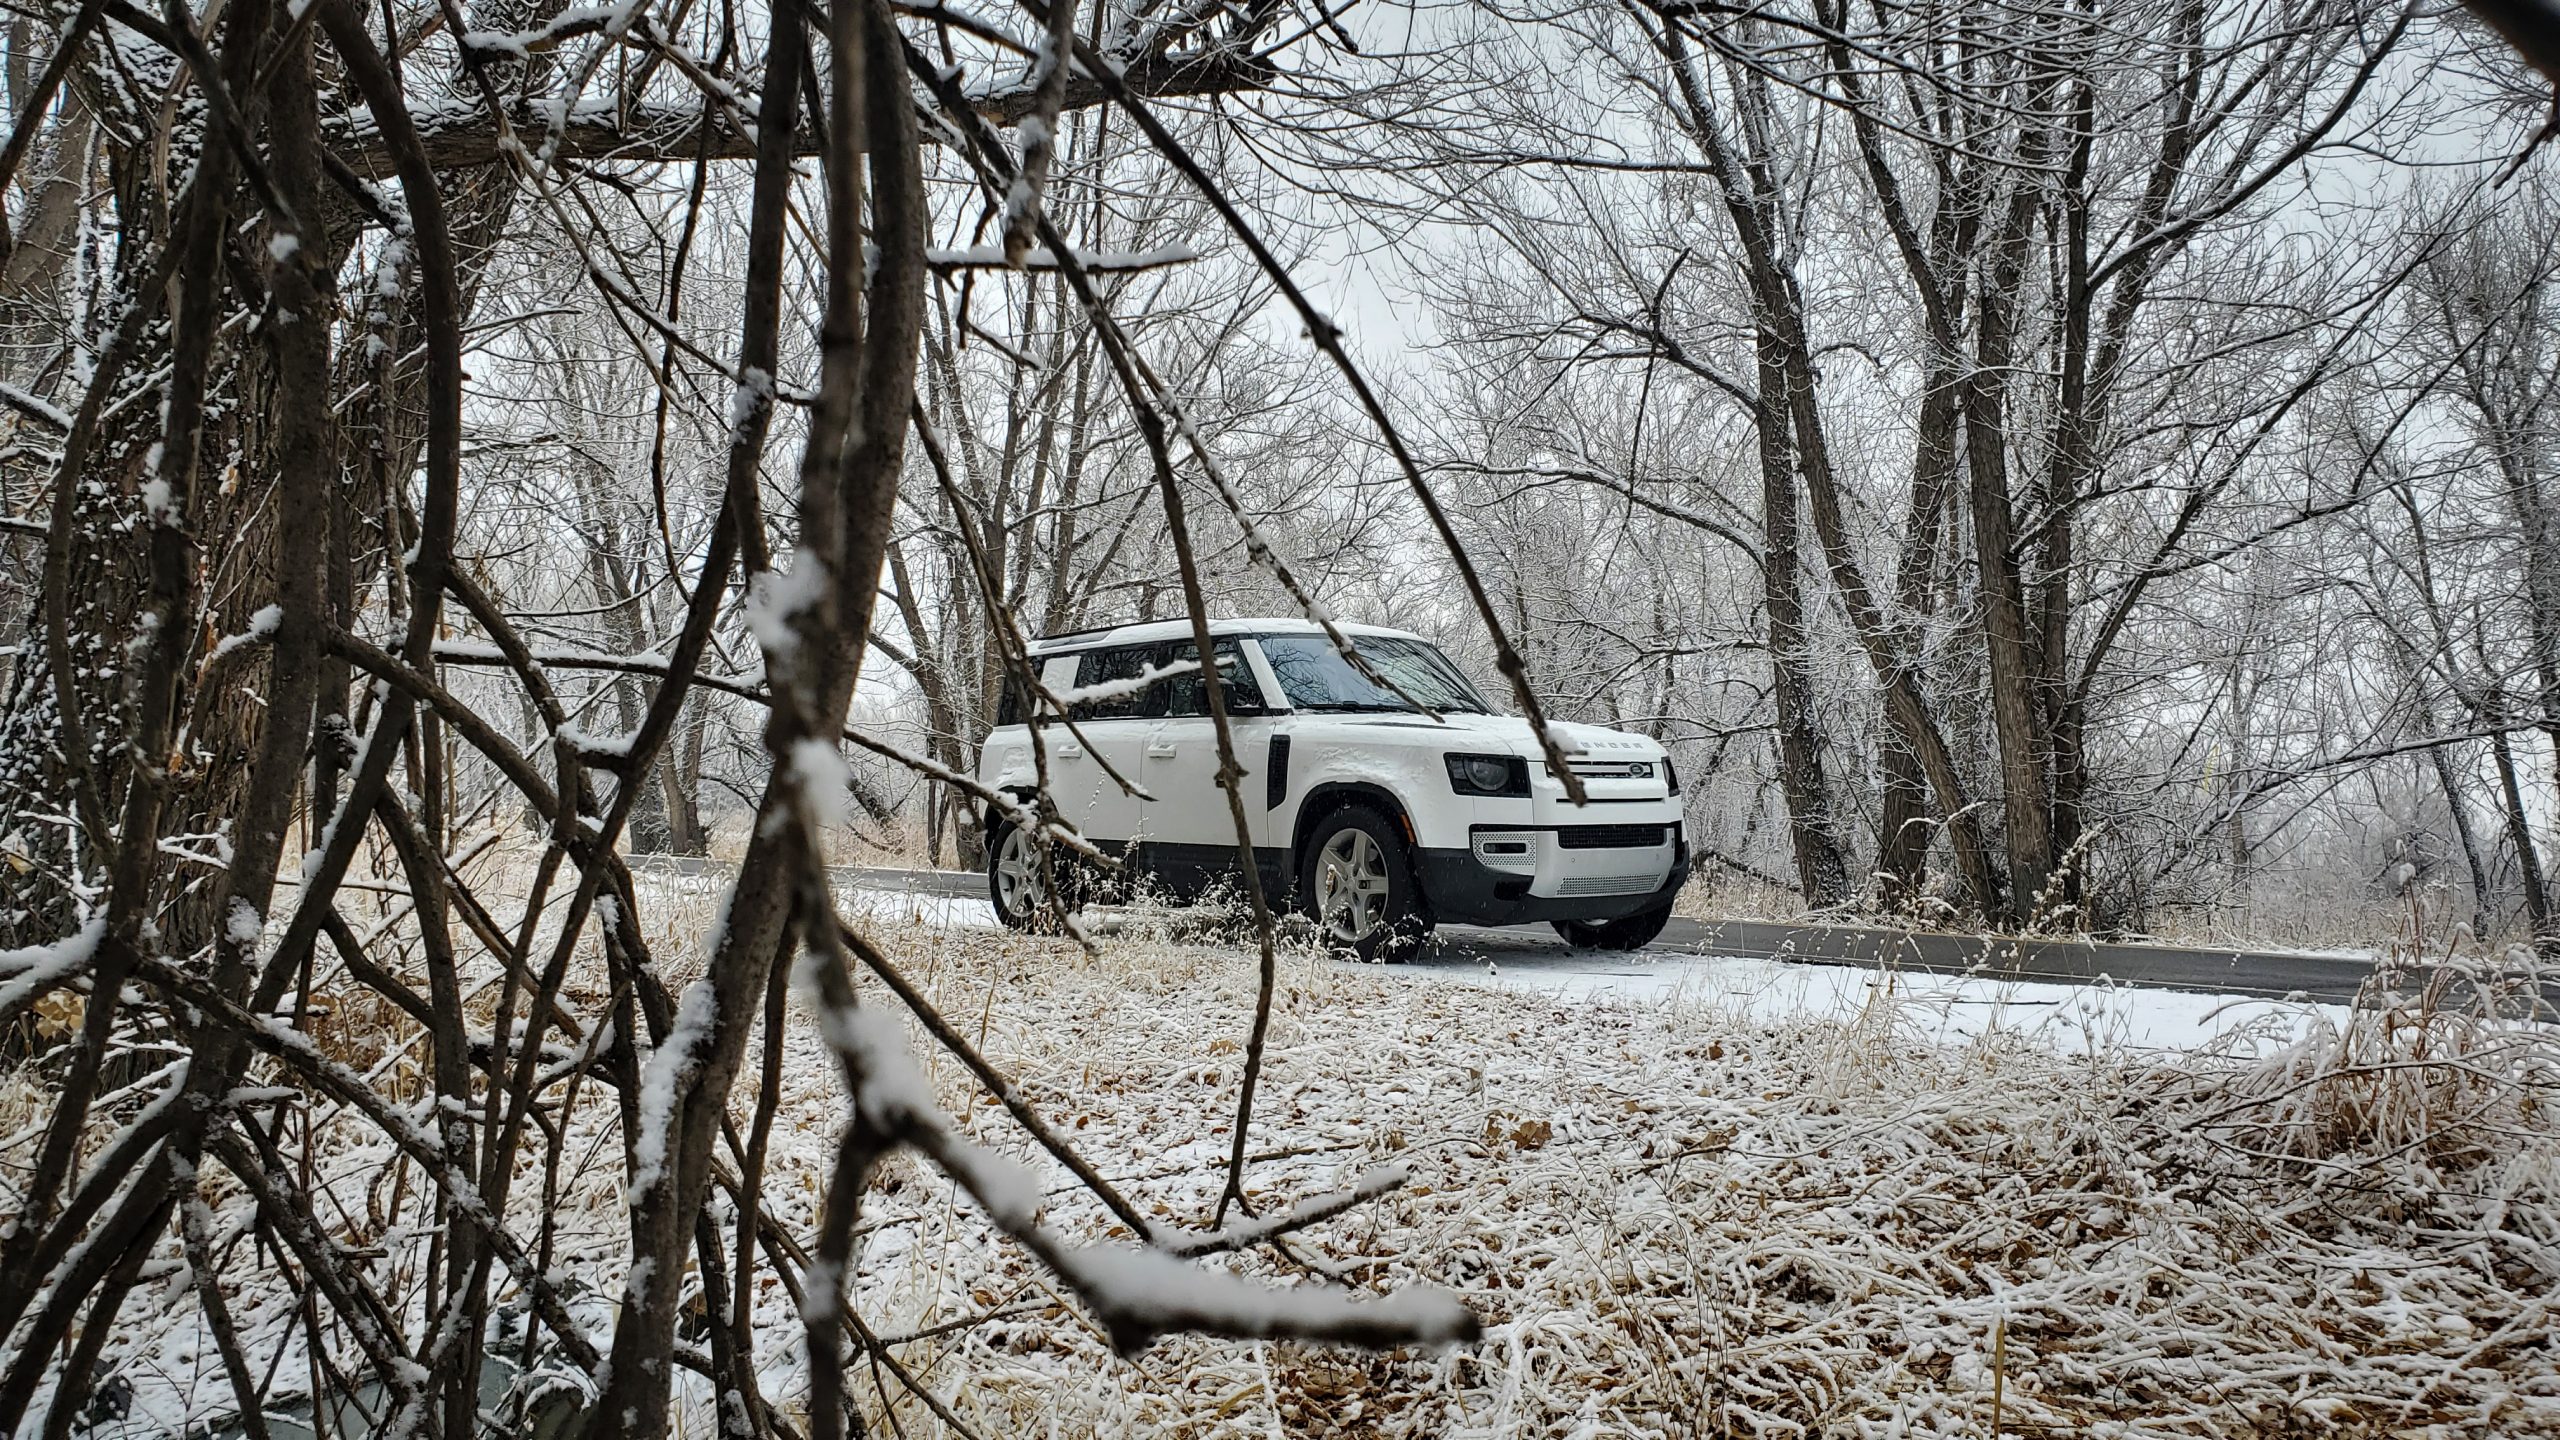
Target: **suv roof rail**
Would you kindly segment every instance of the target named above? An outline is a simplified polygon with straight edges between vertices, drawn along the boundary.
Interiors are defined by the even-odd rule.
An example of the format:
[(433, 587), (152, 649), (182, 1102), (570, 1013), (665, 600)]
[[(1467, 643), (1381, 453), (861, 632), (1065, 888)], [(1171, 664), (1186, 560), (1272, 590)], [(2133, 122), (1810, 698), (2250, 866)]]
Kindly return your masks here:
[(1028, 643), (1034, 648), (1074, 639), (1103, 634), (1140, 622), (1114, 622), (1108, 624), (1043, 635), (1034, 638)]

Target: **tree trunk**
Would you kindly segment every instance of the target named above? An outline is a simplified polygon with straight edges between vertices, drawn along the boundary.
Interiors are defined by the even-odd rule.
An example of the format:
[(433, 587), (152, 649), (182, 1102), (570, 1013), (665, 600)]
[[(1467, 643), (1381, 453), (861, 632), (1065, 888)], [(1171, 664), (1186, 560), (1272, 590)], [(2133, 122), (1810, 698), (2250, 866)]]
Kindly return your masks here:
[[(2531, 828), (2530, 818), (2510, 737), (2505, 728), (2497, 728), (2490, 739), (2505, 801), (2505, 820), (2509, 843), (2516, 857), (2526, 916), (2537, 951), (2548, 957), (2560, 953), (2560, 927), (2555, 927), (2543, 867)], [(2505, 712), (2502, 704), (2493, 716), (2493, 724), (2503, 725)]]
[(2472, 900), (2467, 922), (2475, 940), (2485, 946), (2489, 938), (2489, 899), (2491, 888), (2485, 855), (2474, 830), (2462, 786), (2447, 745), (2429, 746), (2428, 757), (2443, 796), (2464, 859)]
[(1985, 914), (1999, 913), (2002, 892), (1989, 863), (1965, 787), (1916, 681), (1857, 563), (1843, 514), (1818, 401), (1817, 377), (1805, 328), (1803, 302), (1781, 248), (1783, 191), (1759, 159), (1735, 149), (1681, 31), (1674, 23), (1656, 36), (1680, 89), (1689, 127), (1708, 158), (1741, 250), (1756, 328), (1775, 343), (1811, 519), (1834, 583), (1884, 695), (1891, 722), (1909, 739), (1939, 801), (1960, 876)]
[[(1934, 576), (1958, 459), (1959, 379), (1953, 359), (1941, 350), (1925, 377), (1917, 425), (1909, 515), (1895, 582), (1896, 605), (1906, 624), (1917, 632), (1935, 610)], [(1876, 870), (1885, 904), (1900, 904), (1920, 892), (1931, 844), (1928, 779), (1912, 739), (1891, 717), (1879, 739), (1883, 789)], [(1904, 649), (1916, 652), (1923, 639), (1916, 633), (1905, 636)]]
[(1808, 905), (1819, 908), (1835, 905), (1849, 897), (1848, 871), (1836, 837), (1822, 759), (1822, 739), (1812, 714), (1813, 689), (1799, 576), (1797, 476), (1787, 411), (1785, 366), (1776, 341), (1764, 332), (1756, 341), (1760, 385), (1755, 410), (1763, 488), (1764, 553), (1762, 566), (1775, 711), (1780, 785), (1785, 802), (1799, 891)]
[[(626, 536), (603, 473), (587, 470), (579, 487), (595, 542), (585, 546), (589, 587), (598, 600), (598, 620), (610, 650), (621, 656), (641, 655), (649, 643), (641, 622), (645, 612), (625, 546)], [(622, 775), (618, 783), (640, 787), (628, 820), (629, 846), (636, 853), (670, 853), (672, 838), (663, 768), (654, 765), (648, 773)], [(641, 676), (624, 674), (605, 679), (615, 711), (618, 735), (628, 738), (639, 731), (648, 702)]]
[[(2050, 756), (2035, 636), (2030, 632), (2015, 539), (2007, 460), (2007, 391), (2016, 349), (2015, 321), (2029, 235), (2038, 196), (2025, 174), (2016, 179), (2002, 230), (1993, 240), (1978, 303), (1975, 346), (1963, 396), (1968, 489), (1994, 730), (1998, 743), (2010, 891), (2009, 920), (2031, 924), (2044, 904), (2054, 856), (2047, 769)], [(2031, 170), (2047, 153), (2038, 128), (2020, 145), (2022, 169)]]
[(698, 793), (703, 755), (704, 716), (699, 701), (688, 701), (684, 719), (680, 719), (675, 744), (663, 748), (657, 771), (663, 794), (668, 834), (667, 853), (685, 856), (702, 856), (708, 853), (708, 835), (700, 812)]

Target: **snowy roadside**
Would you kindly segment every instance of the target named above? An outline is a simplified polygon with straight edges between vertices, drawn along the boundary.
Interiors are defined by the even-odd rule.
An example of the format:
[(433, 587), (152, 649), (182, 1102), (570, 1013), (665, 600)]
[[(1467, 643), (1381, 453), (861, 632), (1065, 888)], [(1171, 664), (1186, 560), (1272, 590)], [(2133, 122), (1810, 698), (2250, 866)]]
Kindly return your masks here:
[(2071, 985), (1751, 958), (1651, 953), (1635, 956), (1601, 956), (1558, 951), (1498, 960), (1467, 979), (1561, 999), (1702, 1007), (1761, 1024), (1855, 1020), (1870, 1004), (1891, 1003), (1907, 1033), (1950, 1045), (2000, 1034), (2080, 1054), (2220, 1048), (2244, 1037), (2254, 1043), (2293, 1035), (2313, 1016), (2342, 1022), (2346, 1008), (2108, 984)]
[[(2560, 1435), (2560, 1371), (2548, 1298), (2560, 1280), (2560, 1150), (2547, 1142), (2447, 1160), (2424, 1148), (2356, 1167), (2287, 1162), (2261, 1133), (2201, 1132), (2242, 1050), (2318, 1042), (2323, 1015), (2263, 1016), (2212, 1052), (2159, 1054), (2100, 1036), (2084, 1054), (2023, 1002), (1973, 1007), (1912, 988), (1805, 982), (1700, 962), (1667, 992), (1541, 985), (1520, 966), (1378, 969), (1286, 955), (1254, 1133), (1248, 1193), (1265, 1209), (1344, 1187), (1383, 1162), (1407, 1167), (1407, 1185), (1269, 1252), (1212, 1262), (1280, 1284), (1316, 1271), (1365, 1288), (1446, 1285), (1484, 1316), (1485, 1340), (1462, 1350), (1371, 1355), (1288, 1344), (1175, 1340), (1122, 1361), (1031, 1259), (1002, 1242), (946, 1181), (903, 1157), (866, 1200), (855, 1309), (937, 1405), (981, 1436), (1665, 1437), (1713, 1434)], [(1254, 966), (1230, 943), (1192, 943), (1191, 917), (1132, 912), (1092, 952), (971, 923), (966, 901), (852, 895), (847, 909), (1031, 1102), (1145, 1212), (1179, 1228), (1207, 1224), (1230, 1141)], [(560, 1117), (567, 1183), (531, 1199), (580, 1322), (604, 1334), (626, 1266), (618, 1117), (611, 1096), (589, 1094)], [(113, 1342), (117, 1373), (133, 1378), (128, 1416), (89, 1431), (100, 1440), (171, 1437), (220, 1413), (226, 1389), (175, 1257), (146, 1283), (174, 1291)], [(832, 1161), (844, 1100), (803, 1016), (793, 1027), (763, 1193), (782, 1226), (805, 1236)], [(433, 1238), (363, 1219), (403, 1183), (397, 1159), (355, 1130), (312, 1176), (395, 1291)], [(1049, 1222), (1082, 1239), (1110, 1233), (1101, 1209), (918, 1035), (915, 1046), (944, 1105), (975, 1138), (1030, 1162), (1049, 1184)], [(876, 1368), (865, 1381), (875, 1434), (961, 1435)], [(807, 1384), (796, 1337), (758, 1353), (759, 1386), (789, 1413)], [(243, 1329), (291, 1344), (299, 1309), (283, 1294), (234, 1294)], [(757, 1334), (797, 1337), (794, 1299), (768, 1267), (756, 1276)], [(717, 883), (652, 882), (666, 925), (708, 917)], [(710, 1395), (684, 1372), (680, 1434), (709, 1433)], [(218, 1195), (217, 1237), (249, 1244), (245, 1206)], [(698, 960), (670, 933), (660, 946), (679, 982)]]
[[(1747, 1014), (1691, 994), (1670, 1002), (1576, 999), (1300, 960), (1287, 963), (1255, 1149), (1254, 1190), (1267, 1205), (1338, 1187), (1380, 1160), (1411, 1167), (1407, 1189), (1317, 1230), (1301, 1248), (1308, 1263), (1384, 1289), (1424, 1280), (1455, 1287), (1487, 1316), (1488, 1338), (1468, 1352), (1374, 1358), (1294, 1347), (1181, 1342), (1119, 1365), (1061, 1308), (992, 1320), (923, 1343), (949, 1398), (993, 1434), (1587, 1436), (1735, 1433), (1981, 1434), (2006, 1431), (2140, 1435), (2560, 1433), (2560, 1379), (2546, 1297), (2560, 1274), (2551, 1154), (2427, 1186), (2415, 1166), (2392, 1167), (2387, 1199), (2252, 1160), (2174, 1123), (2211, 1060), (2162, 1064), (2125, 1051), (2076, 1058), (2012, 1032), (1950, 1046), (1926, 1008), (1878, 996), (1849, 1017)], [(1171, 1219), (1196, 1222), (1214, 1197), (1249, 999), (1249, 966), (1231, 951), (1124, 934), (1091, 960), (1067, 946), (968, 929), (915, 927), (894, 938), (936, 976), (947, 1012), (975, 1016), (1023, 1089)], [(878, 1329), (915, 1331), (1049, 1300), (1049, 1288), (1022, 1257), (990, 1248), (975, 1220), (944, 1220), (941, 1186), (916, 1199), (913, 1241), (884, 1218), (863, 1296)], [(982, 1135), (1006, 1144), (1006, 1125), (980, 1105)], [(2516, 1236), (2511, 1255), (2465, 1232)], [(1062, 1189), (1060, 1209), (1089, 1220), (1090, 1208)]]
[[(2560, 1277), (2560, 1155), (2546, 1145), (2465, 1172), (2405, 1156), (2376, 1168), (2285, 1165), (2183, 1123), (2247, 1057), (2312, 1054), (2349, 1019), (2338, 1009), (1700, 958), (1580, 956), (1568, 977), (1533, 962), (1380, 968), (1286, 959), (1251, 1177), (1265, 1205), (1337, 1188), (1382, 1160), (1412, 1168), (1407, 1189), (1313, 1232), (1299, 1258), (1357, 1284), (1449, 1284), (1488, 1316), (1486, 1342), (1464, 1353), (1374, 1358), (1295, 1347), (1184, 1342), (1115, 1364), (1023, 1257), (994, 1248), (976, 1219), (948, 1217), (943, 1186), (912, 1198), (913, 1240), (884, 1218), (862, 1294), (883, 1332), (963, 1326), (923, 1344), (947, 1399), (997, 1433), (1590, 1436), (1728, 1433), (2245, 1435), (2286, 1428), (2337, 1434), (2560, 1434), (2560, 1377), (2547, 1296)], [(1041, 1105), (1169, 1221), (1199, 1223), (1215, 1196), (1250, 1000), (1250, 963), (1230, 943), (1187, 943), (1190, 919), (1136, 912), (1110, 925), (1099, 956), (1000, 932), (965, 900), (850, 896)], [(1099, 1224), (1096, 1208), (1062, 1187), (1055, 1202), (1075, 1223)], [(982, 1100), (970, 1112), (984, 1139), (1017, 1144)], [(956, 1073), (941, 1071), (952, 1105), (969, 1105)]]
[[(1706, 1007), (1734, 1018), (1767, 1024), (1853, 1020), (1879, 999), (1894, 1004), (1907, 1031), (1939, 1043), (1964, 1043), (1997, 1033), (2045, 1043), (2073, 1053), (2230, 1047), (2239, 1042), (2261, 1045), (2289, 1038), (2314, 1016), (2339, 1025), (2346, 1008), (2108, 984), (2070, 985), (1904, 971), (1882, 974), (1872, 967), (1691, 954), (1663, 948), (1628, 955), (1575, 950), (1544, 942), (1545, 929), (1470, 933), (1453, 950), (1386, 973), (1382, 979), (1437, 979), (1571, 1000)], [(843, 892), (847, 909), (889, 923), (993, 929), (998, 924), (988, 901), (904, 890), (865, 889)], [(1495, 936), (1495, 947), (1470, 946), (1468, 941)]]

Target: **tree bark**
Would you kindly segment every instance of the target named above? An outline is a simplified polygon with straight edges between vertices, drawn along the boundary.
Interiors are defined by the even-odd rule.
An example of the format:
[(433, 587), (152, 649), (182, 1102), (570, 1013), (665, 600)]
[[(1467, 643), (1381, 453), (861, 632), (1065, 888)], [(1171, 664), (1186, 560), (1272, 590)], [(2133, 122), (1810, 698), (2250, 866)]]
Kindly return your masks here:
[[(2504, 816), (2508, 841), (2518, 864), (2520, 888), (2529, 927), (2537, 950), (2547, 957), (2560, 953), (2560, 926), (2556, 926), (2543, 865), (2530, 823), (2530, 816), (2509, 733), (2500, 727), (2491, 734), (2492, 751), (2504, 798)], [(2502, 705), (2489, 718), (2502, 726), (2506, 715)]]
[(1998, 743), (2010, 898), (2007, 919), (2031, 924), (2044, 904), (2054, 858), (2050, 797), (2045, 775), (2050, 756), (2036, 635), (2030, 634), (2008, 479), (2008, 385), (2017, 350), (2015, 323), (2032, 223), (2040, 196), (2029, 175), (2049, 154), (2042, 127), (2033, 127), (2020, 145), (2020, 175), (2014, 179), (2004, 219), (1990, 244), (1978, 298), (1974, 344), (1963, 392), (1966, 469), (1994, 730)]
[(1760, 386), (1755, 411), (1762, 479), (1765, 546), (1762, 564), (1781, 789), (1786, 807), (1799, 891), (1808, 905), (1820, 908), (1835, 905), (1849, 897), (1848, 874), (1834, 828), (1821, 750), (1823, 740), (1813, 715), (1813, 689), (1799, 576), (1797, 474), (1786, 397), (1788, 385), (1784, 360), (1776, 339), (1763, 333), (1756, 343)]

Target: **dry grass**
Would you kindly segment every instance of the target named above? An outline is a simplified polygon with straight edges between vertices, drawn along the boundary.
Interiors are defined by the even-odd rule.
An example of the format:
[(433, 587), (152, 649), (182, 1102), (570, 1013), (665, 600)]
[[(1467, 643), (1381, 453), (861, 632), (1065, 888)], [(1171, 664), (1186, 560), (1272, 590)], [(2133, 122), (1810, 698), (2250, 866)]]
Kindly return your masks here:
[[(1324, 966), (1290, 966), (1260, 1147), (1301, 1152), (1256, 1167), (1257, 1189), (1274, 1202), (1331, 1185), (1382, 1158), (1412, 1166), (1410, 1189), (1311, 1236), (1301, 1258), (1363, 1284), (1431, 1280), (1460, 1289), (1487, 1314), (1489, 1338), (1467, 1354), (1374, 1356), (1185, 1343), (1118, 1364), (1063, 1311), (1043, 1310), (932, 1343), (932, 1372), (995, 1433), (1394, 1435), (1987, 1434), (1996, 1387), (2006, 1433), (2154, 1435), (2560, 1433), (2560, 1376), (2542, 1298), (2560, 1278), (2548, 1112), (2484, 1155), (2348, 1225), (2300, 1166), (2262, 1158), (2206, 1119), (2308, 1063), (2325, 1041), (2266, 1062), (2076, 1061), (1997, 1040), (1954, 1052), (1906, 1042), (1890, 1001), (1851, 1018), (1758, 1031), (1694, 1009), (1578, 1005)], [(1123, 1155), (1165, 1215), (1194, 1219), (1210, 1196), (1232, 1088), (1243, 966), (1231, 952), (1114, 941), (1097, 957), (1004, 936), (926, 931), (900, 940), (932, 956), (947, 1006), (983, 1017), (990, 1045), (1099, 1154)], [(864, 1299), (910, 1330), (1044, 1295), (1027, 1265), (936, 1228), (929, 1263), (901, 1248)]]
[[(2560, 1434), (2560, 1374), (2547, 1299), (2560, 1281), (2560, 1141), (2550, 1108), (2552, 1034), (2466, 1013), (2441, 991), (2405, 1015), (2380, 1006), (2232, 1056), (2068, 1058), (2011, 1037), (1941, 1048), (1881, 989), (1859, 1013), (1761, 1025), (1700, 1005), (1573, 1003), (1291, 954), (1285, 956), (1248, 1189), (1265, 1206), (1332, 1189), (1383, 1160), (1410, 1168), (1407, 1187), (1270, 1253), (1225, 1262), (1281, 1282), (1319, 1273), (1382, 1289), (1425, 1280), (1458, 1289), (1487, 1319), (1487, 1339), (1464, 1352), (1381, 1354), (1179, 1340), (1124, 1361), (937, 1176), (899, 1161), (867, 1201), (855, 1304), (912, 1373), (977, 1435), (1438, 1437), (1991, 1434), (2068, 1434), (2139, 1436)], [(1170, 1225), (1204, 1224), (1218, 1189), (1252, 994), (1252, 961), (1220, 935), (1232, 914), (1133, 910), (1090, 953), (1069, 942), (934, 924), (932, 901), (869, 897), (869, 924), (914, 980), (1146, 1211)], [(591, 1331), (609, 1328), (627, 1254), (617, 1102), (595, 1085), (556, 1113), (557, 1160), (525, 1155), (510, 1223), (545, 1240)], [(165, 1435), (221, 1410), (224, 1392), (176, 1266), (137, 1294), (111, 1362), (139, 1385), (130, 1436)], [(345, 1114), (312, 1109), (312, 1179), (347, 1244), (375, 1251), (387, 1276), (419, 1273), (413, 1173)], [(843, 1112), (834, 1074), (804, 1026), (794, 1027), (765, 1193), (784, 1224), (806, 1231)], [(652, 876), (643, 916), (671, 985), (690, 977), (723, 880)], [(789, 1412), (804, 1380), (792, 1302), (768, 1269), (756, 1289), (761, 1386)], [(278, 1289), (249, 1284), (232, 1297), (252, 1349), (302, 1373), (295, 1310)], [(1024, 1154), (1013, 1123), (944, 1058), (925, 1057), (944, 1104), (980, 1140)], [(861, 1371), (875, 1434), (954, 1435), (883, 1371)], [(374, 1067), (401, 1065), (404, 1026), (349, 1013), (337, 1047)], [(1051, 1169), (1051, 1221), (1088, 1238), (1108, 1232), (1101, 1210)], [(688, 1375), (681, 1435), (708, 1434), (709, 1398)]]

